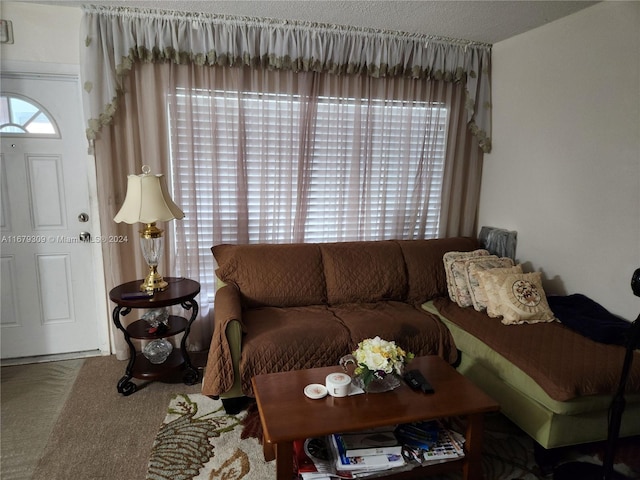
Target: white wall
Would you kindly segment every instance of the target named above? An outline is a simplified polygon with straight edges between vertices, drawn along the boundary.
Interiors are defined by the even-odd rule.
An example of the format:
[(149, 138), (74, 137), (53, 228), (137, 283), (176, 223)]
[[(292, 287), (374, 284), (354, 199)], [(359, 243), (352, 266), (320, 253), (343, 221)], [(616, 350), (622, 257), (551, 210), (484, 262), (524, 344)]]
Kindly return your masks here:
[(14, 44), (0, 44), (0, 56), (3, 62), (33, 62), (68, 65), (80, 65), (79, 50), (80, 45), (79, 32), (82, 13), (81, 8), (1, 1), (0, 6), (0, 15), (2, 19), (11, 21), (13, 25)]
[(633, 271), (640, 266), (640, 2), (604, 2), (493, 46), (493, 153), (485, 156), (479, 216), (479, 223), (518, 231), (517, 257), (528, 271), (543, 271), (546, 290), (551, 293), (582, 293), (594, 299), (611, 311), (630, 320), (635, 319), (640, 311), (640, 298), (633, 296), (630, 281)]

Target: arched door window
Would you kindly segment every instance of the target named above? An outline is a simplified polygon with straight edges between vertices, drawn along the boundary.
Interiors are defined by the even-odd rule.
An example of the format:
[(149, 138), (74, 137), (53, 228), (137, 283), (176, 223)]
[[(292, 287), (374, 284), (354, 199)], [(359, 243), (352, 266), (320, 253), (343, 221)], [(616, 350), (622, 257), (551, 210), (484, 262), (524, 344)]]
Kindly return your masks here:
[(41, 106), (32, 100), (14, 94), (4, 93), (0, 96), (0, 134), (11, 136), (28, 136), (37, 137), (41, 136), (52, 137), (60, 137), (59, 130), (55, 122), (48, 112)]

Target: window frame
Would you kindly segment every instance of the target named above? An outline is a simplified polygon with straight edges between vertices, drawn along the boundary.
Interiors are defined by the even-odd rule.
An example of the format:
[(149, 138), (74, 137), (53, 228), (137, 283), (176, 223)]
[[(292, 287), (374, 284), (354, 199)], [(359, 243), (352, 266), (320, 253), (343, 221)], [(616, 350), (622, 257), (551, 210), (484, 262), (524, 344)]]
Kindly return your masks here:
[[(4, 137), (29, 138), (61, 138), (60, 130), (53, 116), (40, 104), (31, 98), (17, 94), (4, 91), (0, 93), (0, 109), (6, 97), (7, 115), (10, 121), (0, 125), (0, 135)], [(36, 107), (37, 111), (25, 122), (19, 123), (12, 122), (13, 118), (11, 103), (11, 99), (16, 99)], [(53, 129), (54, 133), (39, 133), (29, 132), (24, 126), (32, 123), (39, 115), (44, 115)], [(21, 129), (23, 131), (4, 131), (3, 129), (8, 126)]]

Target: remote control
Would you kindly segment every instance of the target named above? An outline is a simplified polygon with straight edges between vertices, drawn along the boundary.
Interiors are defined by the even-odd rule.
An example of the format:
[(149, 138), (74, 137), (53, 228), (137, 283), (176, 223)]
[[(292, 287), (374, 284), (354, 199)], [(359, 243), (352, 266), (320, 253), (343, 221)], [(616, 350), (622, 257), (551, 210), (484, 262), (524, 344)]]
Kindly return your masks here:
[(142, 292), (124, 293), (121, 294), (121, 299), (125, 300), (148, 299), (154, 296), (154, 292), (152, 292), (140, 291)]
[(419, 370), (415, 369), (406, 372), (404, 376), (405, 381), (412, 389), (416, 390), (420, 390), (424, 393), (434, 393), (434, 390), (430, 383), (427, 381)]

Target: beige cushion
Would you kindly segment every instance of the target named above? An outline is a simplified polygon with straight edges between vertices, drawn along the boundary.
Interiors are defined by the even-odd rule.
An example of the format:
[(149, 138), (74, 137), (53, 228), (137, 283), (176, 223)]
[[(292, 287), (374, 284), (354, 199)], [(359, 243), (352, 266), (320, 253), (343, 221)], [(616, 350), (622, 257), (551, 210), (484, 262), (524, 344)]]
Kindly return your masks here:
[[(454, 263), (462, 260), (466, 260), (474, 257), (490, 255), (488, 251), (483, 249), (480, 249), (469, 252), (452, 251), (444, 254), (443, 259), (447, 281), (447, 287), (450, 299), (461, 306), (459, 298), (459, 285), (463, 288), (462, 297), (465, 293), (464, 290), (466, 283), (466, 279), (462, 270), (457, 268), (454, 271)], [(455, 276), (459, 277), (457, 280)]]
[(554, 322), (555, 318), (547, 302), (545, 293), (542, 286), (540, 272), (524, 273), (497, 272), (493, 269), (478, 273), (480, 280), (484, 287), (487, 294), (487, 312), (489, 316), (495, 317), (502, 316), (502, 323), (507, 325), (514, 324), (546, 322)]
[(520, 273), (512, 270), (513, 268), (522, 267), (519, 265), (515, 267), (508, 267), (507, 269), (499, 268), (483, 271), (476, 272), (480, 286), (483, 290), (486, 296), (486, 312), (488, 316), (494, 318), (501, 317), (502, 315), (500, 308), (501, 302), (499, 293), (501, 285), (499, 281), (503, 278), (500, 274)]
[(489, 270), (480, 270), (476, 272), (478, 278), (479, 286), (485, 294), (485, 307), (487, 310), (487, 315), (494, 318), (502, 316), (500, 309), (500, 286), (495, 283), (501, 279), (500, 274), (522, 273), (522, 265), (514, 265), (516, 266), (503, 268), (493, 268)]
[[(486, 311), (487, 315), (493, 318), (501, 317), (502, 315), (500, 307), (501, 303), (499, 292), (501, 287), (501, 281), (505, 275), (513, 273), (522, 273), (521, 265), (512, 267), (504, 268), (498, 268), (476, 272), (479, 282), (480, 287), (484, 292), (486, 296)], [(518, 267), (521, 271), (517, 271)]]
[(480, 257), (474, 261), (469, 261), (466, 265), (465, 271), (466, 275), (470, 298), (475, 310), (480, 311), (485, 311), (487, 304), (487, 296), (484, 287), (480, 282), (477, 272), (482, 272), (488, 270), (498, 268), (511, 273), (522, 273), (522, 269), (520, 265), (514, 267), (514, 263), (512, 259), (504, 257), (500, 258), (490, 256), (486, 257)]
[[(472, 299), (471, 288), (469, 281), (468, 269), (470, 265), (477, 263), (491, 262), (497, 262), (501, 259), (494, 255), (482, 255), (478, 256), (457, 260), (452, 263), (451, 268), (455, 284), (455, 289), (457, 297), (457, 304), (461, 307), (465, 308), (473, 305)], [(498, 263), (496, 263), (496, 267), (502, 267), (506, 265)], [(509, 265), (512, 266), (513, 262)]]

